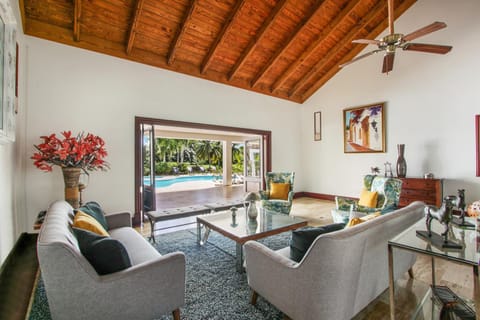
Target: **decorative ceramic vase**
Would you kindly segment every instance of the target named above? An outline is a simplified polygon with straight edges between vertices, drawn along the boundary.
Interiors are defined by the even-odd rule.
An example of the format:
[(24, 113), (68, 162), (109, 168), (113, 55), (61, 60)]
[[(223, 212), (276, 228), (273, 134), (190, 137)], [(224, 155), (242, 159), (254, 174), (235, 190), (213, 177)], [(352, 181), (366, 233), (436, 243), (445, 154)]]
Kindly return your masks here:
[(65, 187), (65, 200), (75, 209), (79, 207), (79, 179), (81, 172), (81, 168), (75, 168), (64, 167), (62, 170), (64, 179)]
[(247, 224), (247, 230), (248, 234), (253, 235), (251, 234), (256, 234), (258, 225), (258, 223), (256, 219), (250, 219)]
[(398, 144), (397, 146), (398, 154), (397, 165), (396, 163), (397, 177), (400, 178), (405, 178), (406, 176), (407, 169), (407, 165), (406, 161), (404, 157), (405, 145), (403, 144)]
[(258, 211), (256, 205), (256, 201), (250, 201), (248, 206), (247, 213), (249, 219), (252, 220), (256, 220), (256, 219), (258, 215)]

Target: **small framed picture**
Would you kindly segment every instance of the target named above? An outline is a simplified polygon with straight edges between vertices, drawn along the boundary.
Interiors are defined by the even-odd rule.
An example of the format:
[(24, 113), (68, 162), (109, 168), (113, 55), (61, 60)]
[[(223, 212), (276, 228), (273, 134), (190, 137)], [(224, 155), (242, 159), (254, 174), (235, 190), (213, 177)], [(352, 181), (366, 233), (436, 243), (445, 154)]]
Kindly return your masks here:
[(321, 136), (321, 113), (319, 110), (318, 112), (314, 112), (314, 141), (320, 141), (322, 137)]

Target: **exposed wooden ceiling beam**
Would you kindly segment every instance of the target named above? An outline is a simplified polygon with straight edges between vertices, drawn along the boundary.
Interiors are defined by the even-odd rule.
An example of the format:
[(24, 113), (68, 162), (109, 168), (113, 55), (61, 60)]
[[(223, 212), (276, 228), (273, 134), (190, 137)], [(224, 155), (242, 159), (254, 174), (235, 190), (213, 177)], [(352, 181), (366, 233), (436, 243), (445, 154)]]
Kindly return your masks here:
[(127, 55), (130, 55), (134, 43), (139, 17), (140, 17), (143, 6), (144, 0), (137, 0), (137, 3), (132, 24), (130, 28), (129, 37), (126, 48), (126, 51)]
[(280, 88), (305, 60), (309, 58), (312, 53), (319, 47), (322, 42), (326, 39), (335, 31), (337, 26), (347, 17), (355, 10), (356, 6), (362, 2), (362, 0), (350, 1), (347, 6), (337, 15), (335, 19), (331, 21), (327, 27), (323, 29), (321, 34), (319, 34), (309, 47), (303, 52), (299, 58), (295, 60), (277, 80), (272, 87), (272, 92), (274, 92)]
[[(302, 103), (330, 79), (334, 75), (342, 69), (338, 67), (332, 68), (325, 74), (319, 79), (303, 93), (301, 99)], [(398, 6), (395, 11), (395, 19), (402, 15), (405, 11), (413, 5), (417, 0), (406, 0)], [(371, 31), (365, 38), (372, 39), (378, 36), (388, 26), (388, 22), (389, 21), (385, 20)], [(340, 63), (346, 62), (352, 59), (365, 48), (365, 45), (361, 45), (356, 48), (343, 57)], [(366, 16), (365, 19), (369, 19)]]
[(191, 18), (198, 0), (192, 0), (186, 14), (179, 28), (178, 29), (174, 38), (167, 57), (167, 61), (168, 65), (172, 65), (175, 59), (175, 54), (178, 47), (181, 42), (181, 41), (186, 29), (190, 26)]
[(310, 15), (307, 14), (297, 26), (293, 33), (289, 37), (284, 43), (286, 43), (281, 47), (280, 47), (264, 66), (261, 70), (255, 77), (252, 81), (252, 87), (256, 86), (260, 81), (267, 73), (277, 61), (284, 52), (289, 48), (293, 41), (303, 30), (308, 24), (326, 1), (327, 0), (317, 0), (317, 2), (312, 10), (310, 10)]
[(81, 9), (82, 7), (81, 0), (75, 0), (74, 3), (73, 32), (74, 41), (80, 41), (80, 27)]
[(385, 10), (386, 6), (386, 2), (378, 2), (376, 6), (370, 11), (368, 15), (364, 17), (361, 21), (352, 27), (350, 31), (339, 41), (333, 47), (329, 49), (329, 53), (325, 56), (312, 67), (309, 72), (294, 85), (292, 89), (289, 93), (289, 97), (295, 95), (300, 88), (301, 88), (329, 62), (331, 58), (338, 54), (338, 50), (341, 50), (344, 46), (349, 45), (352, 41), (358, 37), (357, 35), (369, 24), (381, 13)]
[(241, 1), (236, 1), (236, 3), (223, 26), (221, 31), (220, 31), (206, 56), (201, 66), (201, 74), (205, 74), (211, 63), (216, 52), (220, 45), (224, 40), (225, 36), (228, 32), (232, 26), (234, 21), (239, 14), (243, 6), (246, 2), (246, 0), (239, 0)]
[(280, 0), (275, 6), (271, 12), (254, 38), (252, 38), (249, 44), (240, 57), (237, 61), (229, 75), (229, 80), (233, 79), (238, 71), (244, 64), (248, 59), (257, 46), (257, 44), (261, 42), (263, 38), (272, 25), (275, 18), (279, 13), (285, 6), (289, 0)]

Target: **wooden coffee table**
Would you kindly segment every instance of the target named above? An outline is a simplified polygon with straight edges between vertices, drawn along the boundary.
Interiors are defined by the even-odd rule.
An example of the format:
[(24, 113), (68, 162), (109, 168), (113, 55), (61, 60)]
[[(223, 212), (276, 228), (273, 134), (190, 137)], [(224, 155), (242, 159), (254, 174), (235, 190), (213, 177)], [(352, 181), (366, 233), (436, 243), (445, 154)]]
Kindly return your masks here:
[[(255, 240), (278, 234), (299, 228), (307, 225), (307, 220), (297, 217), (280, 213), (269, 211), (262, 208), (257, 211), (259, 211), (257, 219), (253, 221), (249, 220), (243, 207), (237, 210), (235, 219), (232, 218), (232, 214), (230, 210), (212, 214), (197, 217), (197, 241), (199, 245), (203, 245), (207, 242), (211, 229), (236, 242), (236, 270), (243, 273), (243, 244), (250, 240)], [(202, 226), (206, 227), (202, 238)]]

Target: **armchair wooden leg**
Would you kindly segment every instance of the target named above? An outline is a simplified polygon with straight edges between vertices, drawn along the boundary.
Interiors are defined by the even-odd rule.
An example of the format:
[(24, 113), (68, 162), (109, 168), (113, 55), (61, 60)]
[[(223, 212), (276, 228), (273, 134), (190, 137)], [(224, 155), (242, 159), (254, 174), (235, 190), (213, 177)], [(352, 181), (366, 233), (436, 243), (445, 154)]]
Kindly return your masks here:
[(180, 320), (180, 309), (176, 309), (172, 312), (173, 318), (175, 320)]
[(414, 279), (413, 269), (411, 267), (409, 270), (408, 268), (408, 273), (410, 278), (413, 279)]
[(258, 293), (257, 292), (252, 290), (251, 300), (251, 304), (254, 305), (256, 305), (258, 296)]

